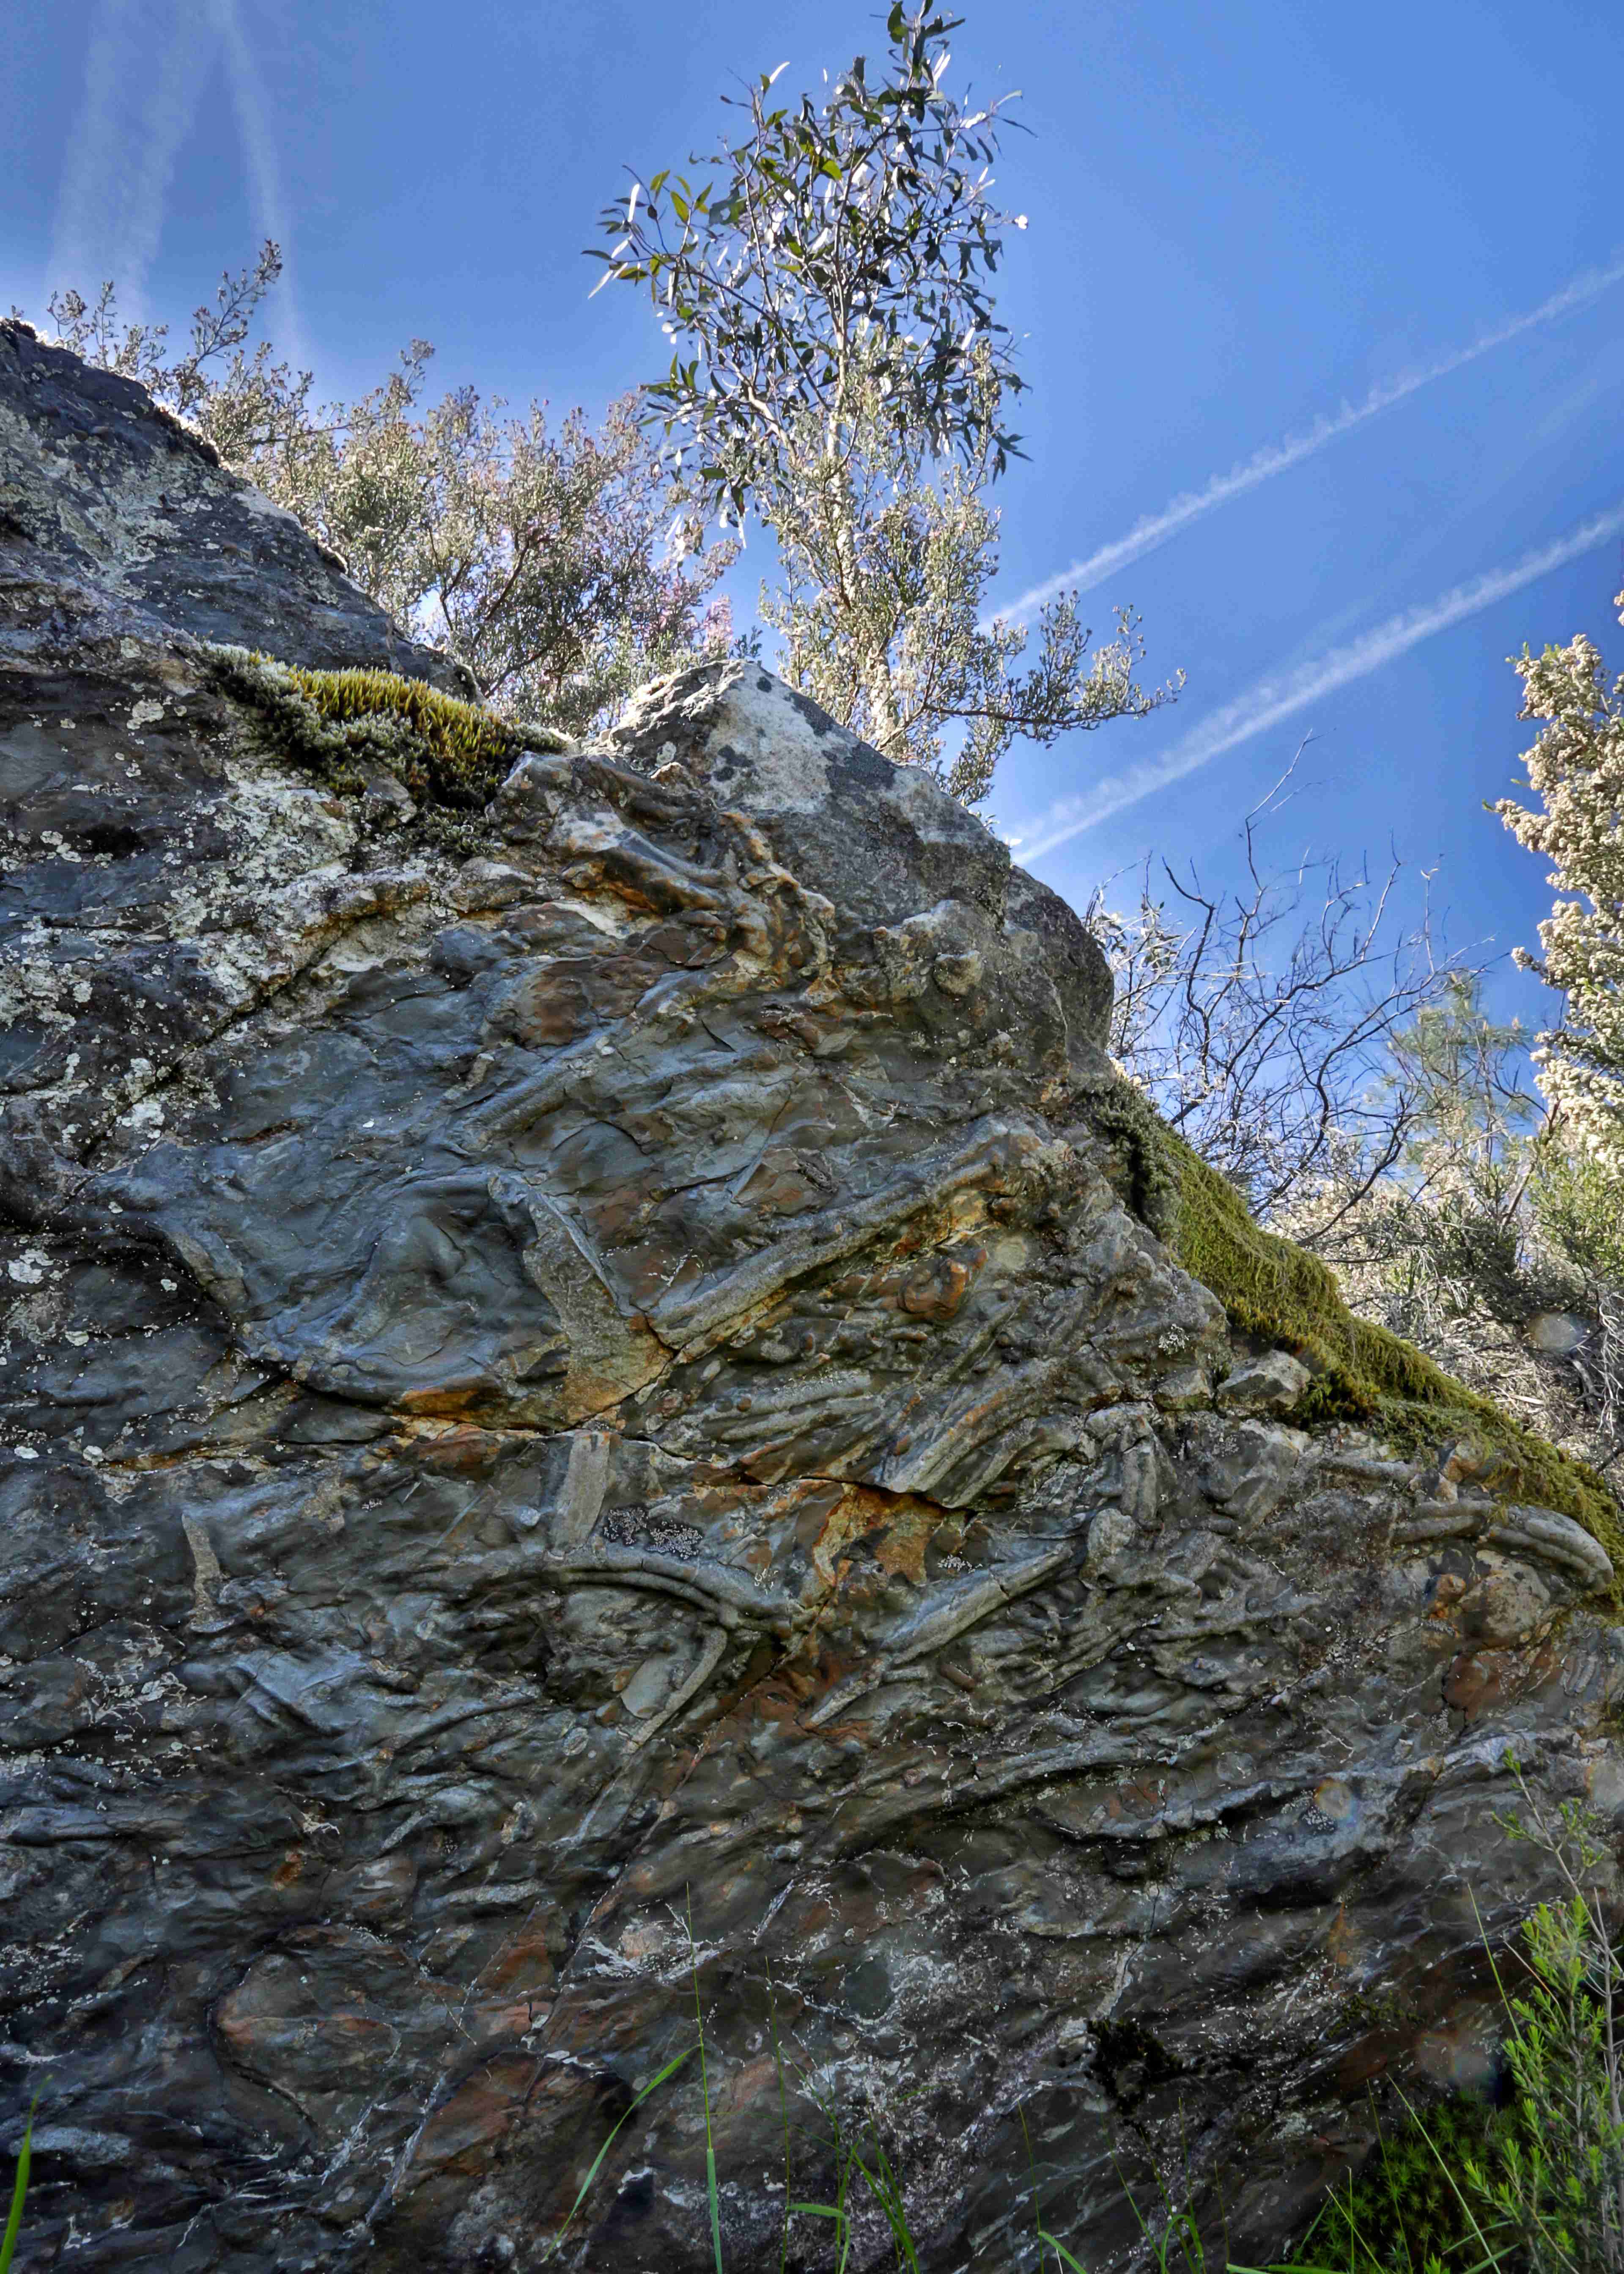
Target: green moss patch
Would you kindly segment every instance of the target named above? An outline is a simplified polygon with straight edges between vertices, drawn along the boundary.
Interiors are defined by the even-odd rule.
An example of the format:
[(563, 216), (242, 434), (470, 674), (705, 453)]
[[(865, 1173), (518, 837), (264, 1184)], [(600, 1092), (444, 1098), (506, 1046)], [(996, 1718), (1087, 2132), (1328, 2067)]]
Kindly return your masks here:
[(1115, 1074), (1109, 1084), (1086, 1093), (1086, 1111), (1089, 1125), (1110, 1148), (1111, 1180), (1121, 1199), (1164, 1242), (1176, 1245), (1181, 1201), (1180, 1154), (1190, 1150), (1178, 1143), (1141, 1090), (1127, 1077)]
[(1545, 1507), (1575, 1518), (1602, 1544), (1624, 1575), (1624, 1532), (1616, 1505), (1596, 1470), (1560, 1451), (1447, 1374), (1410, 1343), (1349, 1310), (1331, 1269), (1306, 1251), (1256, 1224), (1235, 1188), (1162, 1122), (1141, 1094), (1125, 1081), (1108, 1098), (1089, 1100), (1089, 1117), (1122, 1158), (1132, 1189), (1127, 1197), (1167, 1241), (1185, 1269), (1219, 1298), (1235, 1330), (1300, 1357), (1316, 1376), (1291, 1419), (1308, 1427), (1336, 1421), (1357, 1423), (1404, 1453), (1422, 1453), (1453, 1439), (1466, 1439), (1500, 1457), (1492, 1481), (1507, 1501)]
[(215, 649), (215, 669), (227, 689), (258, 714), (267, 748), (312, 771), (335, 790), (359, 794), (380, 772), (394, 776), (421, 805), (475, 813), (485, 807), (523, 749), (562, 751), (568, 740), (546, 727), (516, 724), (440, 692), (422, 681), (373, 669), (310, 670), (242, 649)]

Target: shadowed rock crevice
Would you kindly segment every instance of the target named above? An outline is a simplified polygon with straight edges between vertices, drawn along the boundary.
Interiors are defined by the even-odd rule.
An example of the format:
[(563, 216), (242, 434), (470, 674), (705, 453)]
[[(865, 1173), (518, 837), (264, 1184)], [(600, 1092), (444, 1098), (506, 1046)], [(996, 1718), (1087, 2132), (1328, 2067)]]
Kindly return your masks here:
[[(1613, 1739), (1624, 1677), (1606, 1550), (1555, 1470), (1508, 1476), (1461, 1418), (1433, 1438), (1315, 1407), (1317, 1350), (1192, 1276), (1168, 1148), (1106, 1059), (1109, 974), (1079, 920), (922, 774), (895, 769), (752, 663), (700, 666), (650, 688), (600, 749), (519, 748), (461, 839), (419, 825), (438, 794), (387, 717), (323, 772), (221, 681), (219, 646), (259, 649), (297, 674), (382, 673), (459, 695), (444, 659), (411, 647), (311, 544), (146, 398), (0, 325), (0, 1714), (6, 2145), (41, 2089), (37, 2247), (79, 2268), (456, 2270), (534, 2264), (613, 2120), (705, 2012), (729, 2268), (777, 2266), (782, 2135), (769, 2022), (822, 2090), (884, 2116), (929, 2264), (1004, 2269), (1030, 2220), (1023, 2111), (1070, 2247), (1103, 2274), (1142, 2254), (1111, 2160), (1147, 2195), (1157, 2160), (1223, 2192), (1237, 2253), (1270, 2252), (1367, 2121), (1366, 2082), (1410, 2075), (1426, 2031), (1481, 2026), (1474, 1898), (1496, 1931), (1542, 1890), (1496, 1826), (1510, 1745), (1545, 1790), (1621, 1807)], [(564, 2263), (684, 2274), (711, 2264), (696, 2076), (686, 2068), (621, 2133)]]

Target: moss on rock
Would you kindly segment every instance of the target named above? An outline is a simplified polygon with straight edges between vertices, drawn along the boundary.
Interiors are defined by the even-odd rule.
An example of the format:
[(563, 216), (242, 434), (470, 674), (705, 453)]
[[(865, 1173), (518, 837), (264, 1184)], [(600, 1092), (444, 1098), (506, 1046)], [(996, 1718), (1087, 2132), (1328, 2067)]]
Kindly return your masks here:
[(1176, 1245), (1181, 1203), (1181, 1175), (1177, 1141), (1139, 1087), (1125, 1076), (1118, 1074), (1086, 1094), (1086, 1113), (1090, 1126), (1105, 1142), (1114, 1166), (1112, 1181), (1125, 1204), (1163, 1241)]
[(1235, 1187), (1165, 1125), (1137, 1087), (1124, 1077), (1087, 1099), (1088, 1119), (1117, 1156), (1128, 1203), (1167, 1242), (1184, 1268), (1218, 1298), (1237, 1333), (1289, 1352), (1308, 1366), (1315, 1377), (1291, 1418), (1304, 1427), (1353, 1421), (1407, 1454), (1426, 1451), (1451, 1439), (1467, 1439), (1497, 1459), (1492, 1483), (1507, 1501), (1541, 1506), (1575, 1517), (1599, 1541), (1624, 1576), (1624, 1531), (1614, 1500), (1596, 1470), (1554, 1447), (1449, 1374), (1409, 1342), (1350, 1311), (1333, 1270), (1306, 1250), (1256, 1224)]
[(335, 790), (359, 795), (380, 772), (394, 776), (420, 805), (470, 813), (485, 808), (523, 749), (561, 751), (568, 747), (567, 738), (546, 727), (510, 722), (417, 681), (377, 669), (311, 670), (244, 649), (222, 647), (213, 651), (216, 671), (225, 689), (257, 713), (267, 748), (312, 771)]
[(1163, 1135), (1177, 1164), (1180, 1194), (1172, 1245), (1183, 1266), (1219, 1298), (1236, 1329), (1292, 1352), (1316, 1374), (1294, 1418), (1310, 1425), (1341, 1419), (1362, 1423), (1403, 1451), (1420, 1451), (1453, 1436), (1466, 1436), (1500, 1457), (1492, 1482), (1507, 1501), (1536, 1504), (1571, 1516), (1590, 1531), (1624, 1573), (1624, 1536), (1615, 1503), (1596, 1470), (1555, 1448), (1452, 1376), (1404, 1339), (1350, 1311), (1330, 1268), (1305, 1250), (1255, 1224), (1234, 1187), (1170, 1131)]

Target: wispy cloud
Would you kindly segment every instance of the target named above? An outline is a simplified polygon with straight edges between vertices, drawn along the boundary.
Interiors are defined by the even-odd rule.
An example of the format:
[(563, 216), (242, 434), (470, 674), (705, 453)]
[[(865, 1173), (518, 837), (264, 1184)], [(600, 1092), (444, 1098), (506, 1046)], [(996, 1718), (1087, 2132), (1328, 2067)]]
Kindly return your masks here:
[(1098, 782), (1075, 797), (1058, 801), (1009, 841), (1027, 867), (1072, 838), (1267, 730), (1291, 718), (1328, 694), (1382, 667), (1422, 642), (1478, 613), (1624, 531), (1623, 505), (1590, 520), (1567, 536), (1448, 591), (1430, 603), (1394, 616), (1358, 638), (1278, 677), (1265, 679), (1204, 719), (1160, 757)]
[(92, 296), (104, 278), (116, 281), (125, 315), (145, 314), (147, 282), (157, 252), (177, 164), (213, 71), (223, 64), (236, 117), (256, 232), (282, 244), (285, 267), (277, 297), (279, 343), (297, 357), (300, 345), (287, 258), (289, 232), (274, 139), (237, 0), (97, 0), (86, 45), (84, 88), (64, 160), (43, 298), (57, 286), (72, 285)]
[(1019, 623), (1064, 591), (1087, 589), (1133, 562), (1208, 512), (1253, 490), (1437, 380), (1460, 370), (1520, 336), (1589, 305), (1624, 278), (1623, 256), (1607, 267), (1583, 271), (1538, 305), (1483, 333), (1470, 344), (1376, 385), (1359, 403), (1321, 416), (1307, 430), (1268, 445), (1197, 491), (1181, 494), (1158, 513), (1143, 518), (1128, 532), (1035, 586), (996, 614), (999, 620)]
[(275, 141), (256, 62), (243, 27), (237, 0), (209, 0), (210, 14), (221, 41), (245, 164), (257, 237), (275, 239), (283, 251), (283, 268), (274, 295), (278, 348), (297, 364), (306, 359), (294, 290), (289, 219), (284, 202)]
[(198, 109), (210, 65), (212, 44), (201, 33), (198, 10), (184, 0), (98, 0), (86, 42), (84, 93), (66, 153), (57, 205), (46, 291), (71, 284), (92, 295), (104, 278), (116, 279), (127, 312), (140, 312), (147, 275), (156, 252), (175, 165)]

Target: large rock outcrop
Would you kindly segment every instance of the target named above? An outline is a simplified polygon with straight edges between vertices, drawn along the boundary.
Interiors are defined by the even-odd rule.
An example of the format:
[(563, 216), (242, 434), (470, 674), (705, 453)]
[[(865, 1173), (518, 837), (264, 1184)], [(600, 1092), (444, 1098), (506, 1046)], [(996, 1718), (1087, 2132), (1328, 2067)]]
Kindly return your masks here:
[[(1117, 2175), (1187, 2177), (1244, 2255), (1279, 2246), (1325, 2179), (1369, 2136), (1366, 2082), (1469, 2064), (1483, 2005), (1473, 1898), (1494, 1931), (1526, 1905), (1538, 1860), (1499, 1834), (1508, 1743), (1543, 1788), (1624, 1803), (1610, 1741), (1624, 1683), (1605, 1553), (1571, 1517), (1505, 1502), (1470, 1449), (1405, 1462), (1346, 1431), (1292, 1427), (1301, 1369), (1229, 1336), (1222, 1310), (1133, 1212), (1106, 1103), (1108, 975), (1074, 915), (922, 777), (893, 769), (752, 664), (702, 668), (656, 688), (601, 749), (524, 755), (455, 843), (391, 775), (326, 778), (281, 749), (242, 647), (315, 670), (364, 662), (455, 684), (141, 392), (0, 325), (1, 1269), (11, 1304), (0, 1376), (0, 1861), (6, 2146), (40, 2095), (28, 2264), (211, 2270), (534, 2267), (614, 2117), (705, 2013), (724, 2234), (731, 2274), (778, 2266), (783, 2144), (772, 2041), (840, 2107), (880, 2112), (931, 2270), (1014, 2268), (1032, 2233), (1024, 2113), (1050, 2224), (1101, 2274), (1137, 2248)], [(561, 2255), (576, 2269), (710, 2267), (698, 2074), (690, 2063), (626, 2126)], [(803, 2132), (794, 2186), (816, 2192), (819, 2150)]]

